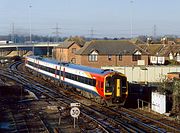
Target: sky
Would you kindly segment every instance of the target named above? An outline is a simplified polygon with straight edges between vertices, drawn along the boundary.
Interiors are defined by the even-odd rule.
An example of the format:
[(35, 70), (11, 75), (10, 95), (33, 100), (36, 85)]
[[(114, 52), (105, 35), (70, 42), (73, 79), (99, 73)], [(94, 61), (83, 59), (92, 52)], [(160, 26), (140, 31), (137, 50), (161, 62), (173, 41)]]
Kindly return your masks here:
[(180, 36), (180, 0), (0, 0), (0, 35), (5, 35), (13, 33), (24, 35), (28, 35), (30, 31), (34, 34), (50, 36), (56, 35), (57, 30), (59, 35), (60, 36), (72, 36), (79, 35), (77, 36), (96, 37), (134, 37), (140, 35), (156, 36), (163, 35), (171, 34)]

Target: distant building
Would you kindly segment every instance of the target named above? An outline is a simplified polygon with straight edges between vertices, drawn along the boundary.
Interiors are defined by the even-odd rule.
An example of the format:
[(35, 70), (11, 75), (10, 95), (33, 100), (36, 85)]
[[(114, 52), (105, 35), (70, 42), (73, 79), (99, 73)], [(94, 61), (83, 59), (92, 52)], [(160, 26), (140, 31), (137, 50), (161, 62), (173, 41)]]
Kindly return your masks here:
[(82, 47), (81, 45), (76, 43), (77, 42), (71, 41), (64, 41), (63, 43), (53, 49), (54, 57), (56, 60), (61, 61), (76, 63), (76, 54), (75, 56), (76, 51), (77, 51)]
[(78, 64), (95, 67), (99, 68), (102, 66), (124, 66), (143, 65), (148, 65), (148, 52), (146, 52), (141, 48), (131, 42), (127, 40), (92, 40), (94, 41), (86, 42), (85, 44), (80, 50), (76, 52), (77, 61), (77, 65)]
[(0, 40), (0, 45), (5, 44), (12, 44), (14, 42), (12, 41), (4, 40)]
[(171, 61), (175, 61), (180, 62), (180, 44), (177, 44), (173, 41), (169, 41), (168, 43), (164, 44), (149, 44), (147, 45), (143, 44), (139, 44), (138, 46), (145, 50), (145, 51), (149, 53), (150, 60), (150, 64), (159, 64), (161, 65), (168, 64), (167, 62)]

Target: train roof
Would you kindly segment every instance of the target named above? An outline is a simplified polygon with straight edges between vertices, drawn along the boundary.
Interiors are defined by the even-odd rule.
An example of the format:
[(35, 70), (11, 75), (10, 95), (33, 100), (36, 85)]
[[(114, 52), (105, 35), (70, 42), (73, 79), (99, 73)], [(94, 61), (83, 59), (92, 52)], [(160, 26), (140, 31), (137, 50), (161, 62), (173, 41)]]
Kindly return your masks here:
[(29, 56), (29, 58), (31, 58), (40, 60), (53, 64), (58, 65), (62, 64), (61, 65), (74, 69), (82, 70), (88, 72), (94, 73), (97, 74), (104, 75), (108, 73), (114, 71), (110, 69), (103, 69), (90, 67), (76, 64), (65, 62), (58, 62), (58, 61), (53, 59), (45, 58), (38, 56)]

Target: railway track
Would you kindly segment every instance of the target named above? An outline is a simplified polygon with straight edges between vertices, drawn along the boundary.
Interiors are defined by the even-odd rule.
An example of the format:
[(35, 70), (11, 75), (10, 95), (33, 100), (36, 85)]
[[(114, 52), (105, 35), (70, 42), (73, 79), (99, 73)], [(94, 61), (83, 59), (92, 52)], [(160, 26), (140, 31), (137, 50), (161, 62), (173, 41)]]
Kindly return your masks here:
[[(133, 112), (123, 108), (119, 110), (118, 111), (110, 108), (100, 107), (98, 106), (100, 105), (94, 106), (88, 106), (82, 103), (81, 104), (81, 119), (88, 119), (88, 121), (94, 121), (94, 124), (96, 124), (96, 129), (94, 130), (98, 131), (97, 130), (105, 132), (115, 132), (113, 133), (120, 132), (143, 132), (141, 133), (148, 132), (156, 132), (163, 133), (168, 131), (169, 132), (180, 132), (180, 130), (160, 122), (158, 122), (152, 119), (146, 118), (148, 117), (143, 117), (143, 115), (137, 114), (133, 114)], [(77, 97), (75, 94), (71, 94), (70, 99), (69, 97), (70, 95), (67, 96), (62, 90), (61, 92), (63, 93), (60, 93), (47, 87), (40, 84), (32, 80), (32, 82), (30, 76), (25, 76), (25, 73), (20, 73), (17, 69), (18, 65), (22, 64), (20, 63), (11, 64), (8, 71), (10, 72), (9, 75), (3, 75), (8, 77), (11, 73), (15, 78), (16, 76), (16, 81), (26, 86), (26, 88), (32, 91), (38, 95), (40, 96), (43, 95), (47, 98), (53, 99), (53, 100), (58, 102), (58, 104), (67, 108), (72, 102), (80, 102), (80, 101), (72, 99), (71, 97)], [(83, 132), (86, 128), (81, 127), (81, 131)], [(7, 71), (3, 73), (8, 73)]]

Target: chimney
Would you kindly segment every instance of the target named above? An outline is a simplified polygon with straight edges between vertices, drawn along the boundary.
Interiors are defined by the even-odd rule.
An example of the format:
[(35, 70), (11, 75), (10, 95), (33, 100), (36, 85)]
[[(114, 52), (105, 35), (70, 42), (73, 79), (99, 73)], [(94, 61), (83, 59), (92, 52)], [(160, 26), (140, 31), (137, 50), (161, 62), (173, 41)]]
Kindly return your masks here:
[(161, 40), (162, 44), (168, 44), (168, 40), (167, 37), (163, 37)]
[(147, 44), (151, 44), (152, 43), (152, 39), (151, 38), (147, 38)]

